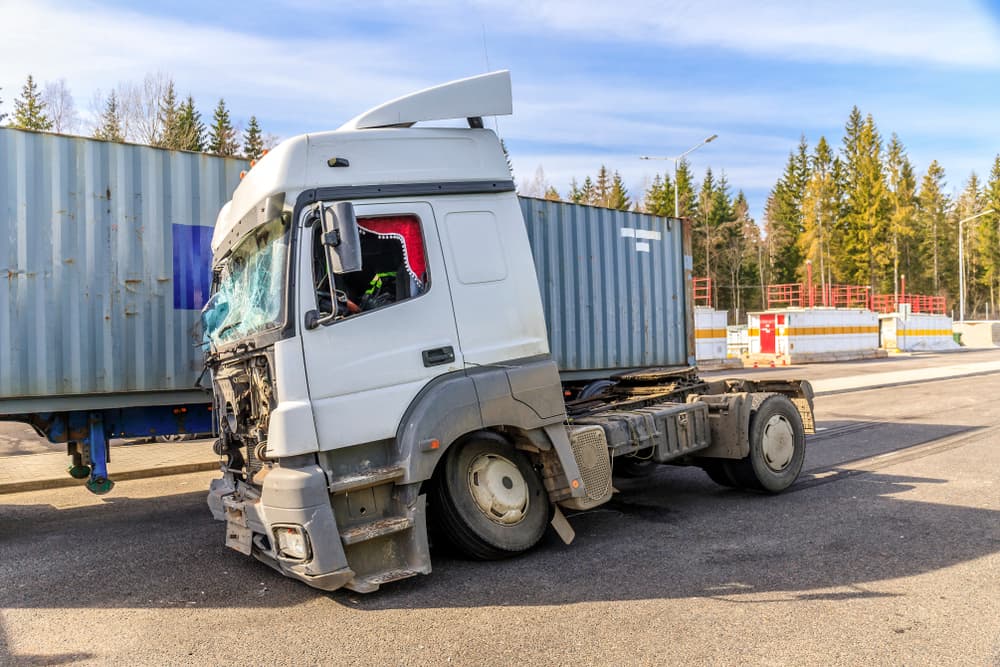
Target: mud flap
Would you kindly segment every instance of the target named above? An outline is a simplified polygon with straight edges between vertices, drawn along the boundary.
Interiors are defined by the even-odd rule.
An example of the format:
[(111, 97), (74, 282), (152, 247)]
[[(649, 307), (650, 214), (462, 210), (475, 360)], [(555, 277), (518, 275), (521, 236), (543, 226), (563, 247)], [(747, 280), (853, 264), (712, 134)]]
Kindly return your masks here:
[(226, 524), (226, 534), (225, 545), (246, 555), (252, 555), (252, 531), (248, 526), (242, 503), (236, 501), (227, 496), (223, 501), (225, 510)]
[(551, 525), (558, 535), (566, 545), (570, 545), (575, 538), (575, 532), (558, 505), (553, 504), (553, 517), (551, 521)]

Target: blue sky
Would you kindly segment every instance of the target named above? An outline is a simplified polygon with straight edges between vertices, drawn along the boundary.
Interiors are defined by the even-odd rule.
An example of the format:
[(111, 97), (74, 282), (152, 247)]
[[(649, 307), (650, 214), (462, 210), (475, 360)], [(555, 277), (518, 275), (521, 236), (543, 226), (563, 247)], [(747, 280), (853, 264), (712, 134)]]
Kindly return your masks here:
[(224, 97), (237, 121), (255, 114), (266, 131), (285, 137), (306, 131), (332, 129), (363, 110), (413, 90), (492, 69), (511, 69), (514, 86), (514, 116), (500, 118), (497, 126), (510, 151), (518, 180), (526, 183), (541, 165), (548, 181), (564, 193), (571, 178), (593, 174), (602, 163), (622, 173), (633, 195), (639, 196), (651, 177), (670, 163), (642, 162), (638, 155), (675, 155), (715, 132), (721, 138), (690, 156), (699, 179), (706, 167), (725, 171), (734, 189), (743, 188), (759, 221), (767, 194), (803, 132), (812, 145), (822, 133), (837, 145), (851, 105), (873, 114), (884, 136), (898, 132), (919, 172), (934, 158), (946, 168), (950, 188), (959, 189), (973, 170), (985, 176), (1000, 146), (1000, 14), (995, 6), (966, 0), (809, 3), (779, 0), (736, 2), (717, 0), (587, 2), (564, 0), (513, 3), (429, 0), (406, 2), (296, 0), (230, 3), (183, 1), (145, 6), (126, 1), (74, 2), (0, 0), (0, 92), (6, 112), (29, 71), (42, 82), (64, 77), (85, 120), (95, 92), (158, 70), (172, 74), (182, 94), (192, 93), (207, 118), (218, 97)]

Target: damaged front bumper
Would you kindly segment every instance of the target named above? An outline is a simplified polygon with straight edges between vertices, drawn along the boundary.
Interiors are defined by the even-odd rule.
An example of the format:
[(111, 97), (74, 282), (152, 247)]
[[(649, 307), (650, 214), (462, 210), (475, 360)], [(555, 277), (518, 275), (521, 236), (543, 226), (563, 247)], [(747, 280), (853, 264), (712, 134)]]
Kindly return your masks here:
[[(317, 464), (300, 467), (273, 467), (263, 476), (261, 489), (232, 479), (230, 475), (212, 482), (207, 502), (215, 519), (226, 522), (226, 545), (263, 562), (285, 575), (302, 581), (310, 586), (324, 590), (337, 590), (354, 578), (355, 573), (349, 568), (328, 492), (326, 476)], [(297, 528), (304, 536), (309, 549), (306, 558), (289, 558), (279, 550), (275, 528)]]

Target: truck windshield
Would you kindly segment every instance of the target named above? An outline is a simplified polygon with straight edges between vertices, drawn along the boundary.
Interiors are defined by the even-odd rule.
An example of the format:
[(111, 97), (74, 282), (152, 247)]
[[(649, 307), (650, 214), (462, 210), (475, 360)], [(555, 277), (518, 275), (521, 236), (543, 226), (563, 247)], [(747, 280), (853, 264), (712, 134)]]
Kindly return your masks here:
[(218, 345), (267, 329), (279, 323), (282, 313), (282, 299), (288, 247), (287, 227), (279, 216), (263, 225), (239, 243), (216, 270), (218, 274), (215, 292), (202, 312), (203, 343)]

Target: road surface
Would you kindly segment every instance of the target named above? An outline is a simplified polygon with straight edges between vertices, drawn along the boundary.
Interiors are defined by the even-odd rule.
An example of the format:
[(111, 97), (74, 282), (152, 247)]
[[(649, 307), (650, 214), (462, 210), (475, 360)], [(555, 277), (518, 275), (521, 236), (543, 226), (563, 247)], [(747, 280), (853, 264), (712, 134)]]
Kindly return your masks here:
[[(794, 488), (774, 498), (715, 487), (700, 470), (662, 467), (648, 485), (622, 481), (612, 504), (571, 517), (578, 539), (567, 548), (551, 532), (537, 550), (516, 559), (490, 563), (469, 562), (437, 551), (432, 575), (388, 585), (374, 595), (316, 592), (224, 547), (222, 525), (212, 521), (203, 501), (212, 472), (119, 483), (112, 495), (98, 499), (74, 488), (0, 496), (0, 664), (330, 664), (336, 662), (375, 664), (578, 665), (601, 664), (809, 664), (1000, 665), (1000, 371), (967, 377), (819, 395), (815, 405), (820, 432), (809, 440), (805, 471)], [(817, 380), (887, 370), (877, 365), (850, 364), (854, 373), (816, 372)], [(891, 372), (920, 366), (922, 361), (892, 362)], [(954, 355), (945, 364), (967, 363), (981, 357)], [(1000, 361), (997, 351), (981, 361)]]

